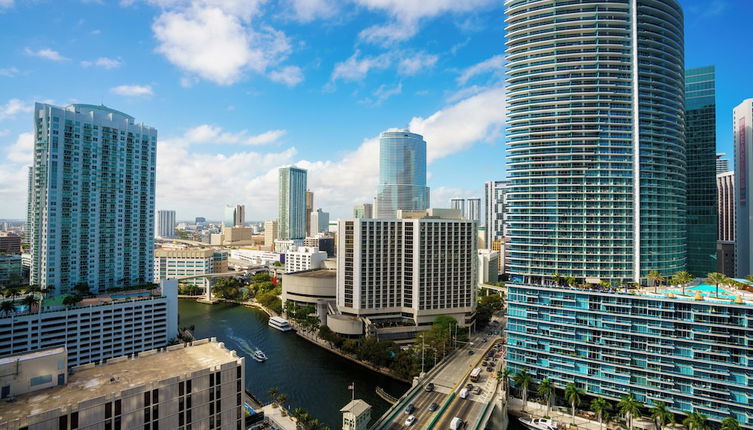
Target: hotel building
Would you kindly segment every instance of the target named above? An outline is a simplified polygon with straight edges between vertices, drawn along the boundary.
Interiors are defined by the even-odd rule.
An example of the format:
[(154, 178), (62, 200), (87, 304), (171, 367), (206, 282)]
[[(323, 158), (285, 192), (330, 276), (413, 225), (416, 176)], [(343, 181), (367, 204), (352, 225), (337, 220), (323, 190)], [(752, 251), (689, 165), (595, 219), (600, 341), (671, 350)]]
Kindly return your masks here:
[(328, 257), (327, 252), (321, 251), (315, 247), (298, 246), (293, 248), (286, 252), (284, 261), (285, 267), (285, 273), (297, 272), (306, 270), (317, 269), (321, 267)]
[(753, 211), (750, 207), (751, 194), (748, 185), (753, 174), (753, 162), (749, 156), (753, 151), (753, 99), (747, 99), (733, 109), (733, 136), (735, 168), (734, 177), (736, 182), (735, 191), (736, 206), (735, 211), (736, 220), (735, 231), (735, 243), (736, 273), (738, 277), (744, 277), (753, 273), (753, 254), (750, 249), (753, 244)]

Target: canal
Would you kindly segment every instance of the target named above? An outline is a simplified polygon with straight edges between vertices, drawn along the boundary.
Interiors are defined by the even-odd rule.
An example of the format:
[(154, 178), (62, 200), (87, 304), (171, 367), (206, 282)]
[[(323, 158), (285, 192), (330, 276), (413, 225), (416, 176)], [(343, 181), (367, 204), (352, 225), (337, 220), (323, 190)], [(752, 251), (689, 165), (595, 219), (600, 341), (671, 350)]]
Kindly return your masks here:
[[(291, 332), (283, 333), (267, 326), (268, 316), (261, 311), (232, 304), (205, 305), (191, 300), (179, 300), (180, 327), (196, 326), (193, 332), (197, 339), (214, 337), (245, 358), (246, 374), (246, 388), (264, 403), (272, 401), (267, 391), (272, 387), (279, 387), (280, 392), (289, 395), (286, 404), (290, 410), (301, 407), (334, 430), (342, 427), (342, 420), (339, 410), (351, 400), (351, 392), (346, 388), (355, 381), (356, 397), (364, 400), (372, 406), (372, 416), (374, 420), (388, 409), (389, 405), (375, 394), (375, 387), (380, 386), (388, 393), (398, 397), (408, 389), (408, 385), (378, 374), (309, 343)], [(250, 357), (255, 348), (261, 349), (270, 359), (259, 364)]]

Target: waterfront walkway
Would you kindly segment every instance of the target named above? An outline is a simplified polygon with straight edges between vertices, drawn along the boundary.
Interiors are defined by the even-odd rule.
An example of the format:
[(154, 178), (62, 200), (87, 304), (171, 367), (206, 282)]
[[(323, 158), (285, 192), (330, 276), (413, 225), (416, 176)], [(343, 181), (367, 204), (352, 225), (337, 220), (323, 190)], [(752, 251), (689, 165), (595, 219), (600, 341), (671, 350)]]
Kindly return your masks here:
[[(548, 415), (552, 420), (563, 424), (569, 427), (574, 423), (578, 429), (597, 430), (622, 430), (628, 428), (621, 424), (613, 421), (605, 422), (600, 426), (598, 420), (593, 420), (577, 415), (573, 418), (568, 407), (560, 406), (555, 406), (550, 408)], [(508, 400), (508, 412), (512, 415), (517, 417), (529, 415), (536, 417), (543, 417), (547, 415), (546, 409), (545, 405), (529, 401), (523, 411), (523, 400), (511, 396)], [(633, 425), (634, 429), (652, 430), (656, 429), (655, 425), (649, 419), (643, 418), (640, 419), (636, 418)], [(675, 426), (676, 429), (684, 428), (684, 426)]]
[(267, 405), (262, 408), (264, 413), (264, 417), (272, 424), (281, 430), (297, 430), (297, 424), (294, 418), (291, 417), (287, 412), (285, 416), (282, 415), (283, 409), (279, 407), (274, 407), (271, 405)]

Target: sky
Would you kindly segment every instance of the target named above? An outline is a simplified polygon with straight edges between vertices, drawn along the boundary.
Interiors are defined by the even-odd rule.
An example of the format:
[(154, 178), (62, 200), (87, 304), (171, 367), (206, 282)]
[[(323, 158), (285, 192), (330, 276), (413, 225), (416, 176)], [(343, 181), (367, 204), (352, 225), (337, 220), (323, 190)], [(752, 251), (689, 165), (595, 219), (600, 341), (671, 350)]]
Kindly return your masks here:
[[(504, 2), (500, 0), (0, 0), (0, 201), (0, 218), (25, 219), (27, 174), (32, 154), (32, 112), (34, 102), (106, 104), (158, 129), (156, 209), (175, 209), (180, 221), (199, 216), (221, 220), (224, 204), (246, 204), (246, 220), (275, 219), (277, 210), (277, 168), (292, 165), (308, 169), (309, 188), (315, 193), (315, 203), (334, 218), (351, 216), (353, 205), (372, 202), (378, 177), (378, 134), (387, 129), (406, 128), (425, 136), (428, 154), (428, 183), (433, 207), (447, 207), (451, 197), (482, 197), (483, 182), (505, 178), (504, 137)], [(679, 0), (685, 12), (686, 67), (717, 66), (717, 150), (731, 155), (731, 111), (745, 98), (753, 97), (750, 21), (753, 3), (747, 0)]]

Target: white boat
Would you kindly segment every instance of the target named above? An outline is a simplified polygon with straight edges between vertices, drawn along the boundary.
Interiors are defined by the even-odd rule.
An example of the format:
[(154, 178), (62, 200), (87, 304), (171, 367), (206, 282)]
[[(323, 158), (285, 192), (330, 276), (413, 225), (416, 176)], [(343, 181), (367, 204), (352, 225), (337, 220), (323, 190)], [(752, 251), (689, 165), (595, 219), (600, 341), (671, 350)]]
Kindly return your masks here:
[(523, 417), (517, 418), (521, 424), (525, 427), (530, 430), (560, 430), (556, 422), (550, 419), (541, 418)]
[(267, 360), (269, 358), (259, 349), (258, 349), (253, 352), (252, 357), (255, 360), (259, 362), (263, 362)]
[(290, 331), (294, 328), (290, 325), (288, 321), (280, 317), (271, 317), (269, 320), (268, 325), (271, 327), (284, 332)]

